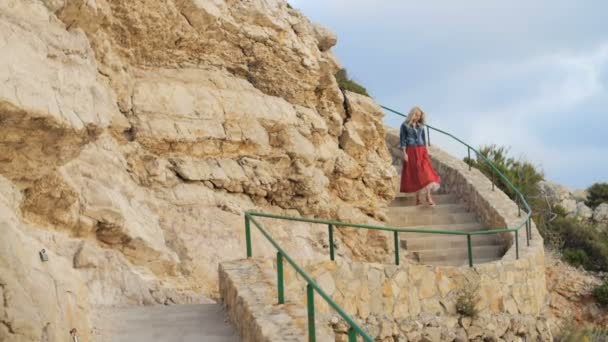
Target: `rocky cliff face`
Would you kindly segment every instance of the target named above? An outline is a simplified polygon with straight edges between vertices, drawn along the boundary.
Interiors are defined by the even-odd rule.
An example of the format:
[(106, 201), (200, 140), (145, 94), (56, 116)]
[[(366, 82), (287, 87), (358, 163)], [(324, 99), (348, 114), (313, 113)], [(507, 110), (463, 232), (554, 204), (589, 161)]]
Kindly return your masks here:
[(539, 182), (540, 193), (551, 207), (559, 206), (564, 210), (568, 217), (572, 217), (584, 222), (595, 224), (599, 230), (608, 230), (608, 203), (602, 203), (594, 209), (589, 208), (585, 203), (588, 194), (583, 190), (571, 191), (566, 187), (562, 185), (546, 181)]
[[(0, 246), (0, 339), (23, 341), (65, 340), (69, 329), (77, 327), (81, 341), (89, 339), (89, 313), (98, 305), (200, 302), (216, 296), (217, 262), (244, 256), (243, 210), (257, 210), (364, 222), (381, 219), (386, 201), (393, 197), (393, 167), (385, 145), (381, 110), (368, 98), (340, 91), (333, 76), (339, 65), (329, 50), (337, 41), (329, 31), (313, 24), (282, 0), (171, 0), (167, 1), (45, 0), (7, 0), (0, 4)], [(313, 230), (304, 225), (270, 223), (266, 224), (285, 247), (305, 258), (324, 251), (324, 226)], [(369, 255), (385, 247), (379, 237), (352, 234), (340, 236), (343, 255)], [(271, 254), (270, 250), (254, 232), (254, 252)], [(37, 253), (45, 248), (50, 260), (42, 262)], [(356, 248), (372, 239), (374, 248)]]

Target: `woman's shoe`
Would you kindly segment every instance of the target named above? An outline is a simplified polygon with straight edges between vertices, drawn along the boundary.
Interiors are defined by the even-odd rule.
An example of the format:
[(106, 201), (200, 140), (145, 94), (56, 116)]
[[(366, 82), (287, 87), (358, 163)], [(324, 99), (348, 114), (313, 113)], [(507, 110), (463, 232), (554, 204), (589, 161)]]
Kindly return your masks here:
[(418, 197), (416, 197), (416, 206), (423, 204), (422, 203)]
[(434, 207), (436, 204), (432, 199), (431, 197), (427, 197), (426, 200), (429, 206)]

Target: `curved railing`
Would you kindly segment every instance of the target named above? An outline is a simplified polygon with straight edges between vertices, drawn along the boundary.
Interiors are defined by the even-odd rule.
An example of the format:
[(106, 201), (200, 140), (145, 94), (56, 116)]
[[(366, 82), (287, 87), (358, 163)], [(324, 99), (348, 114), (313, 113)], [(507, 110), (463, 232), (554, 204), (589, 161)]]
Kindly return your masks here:
[[(517, 259), (519, 257), (518, 238), (518, 232), (525, 224), (526, 230), (526, 238), (527, 244), (529, 247), (531, 236), (531, 220), (532, 212), (527, 201), (521, 193), (511, 182), (489, 159), (474, 148), (460, 139), (449, 133), (434, 127), (427, 124), (427, 142), (430, 147), (430, 129), (445, 135), (464, 145), (467, 149), (469, 170), (471, 169), (471, 151), (475, 152), (477, 159), (483, 160), (490, 168), (492, 172), (492, 190), (496, 189), (494, 179), (496, 175), (515, 193), (517, 206), (518, 206), (518, 216), (521, 217), (521, 205), (523, 205), (526, 214), (524, 219), (520, 224), (513, 228), (507, 228), (506, 230), (514, 232), (515, 236), (516, 250)], [(400, 116), (406, 118), (406, 115), (390, 108), (381, 105), (380, 107), (392, 113)], [(487, 234), (499, 233), (505, 230), (501, 230), (488, 230), (483, 232)]]
[[(470, 151), (476, 152), (477, 158), (484, 161), (492, 170), (492, 190), (495, 189), (494, 177), (497, 176), (517, 195), (518, 213), (521, 218), (521, 204), (526, 212), (524, 221), (515, 227), (511, 228), (467, 232), (403, 228), (358, 224), (335, 221), (300, 218), (253, 212), (245, 212), (246, 258), (252, 258), (251, 227), (251, 222), (274, 247), (277, 251), (277, 295), (279, 304), (285, 304), (284, 293), (283, 260), (287, 261), (293, 268), (307, 282), (307, 301), (308, 331), (309, 341), (315, 342), (316, 338), (314, 299), (314, 292), (318, 293), (327, 303), (334, 310), (349, 324), (348, 337), (348, 342), (357, 342), (357, 336), (361, 336), (365, 341), (372, 342), (372, 338), (320, 288), (318, 284), (288, 255), (255, 218), (259, 217), (282, 220), (328, 225), (329, 247), (330, 260), (335, 260), (334, 245), (334, 228), (345, 227), (360, 229), (367, 229), (393, 232), (395, 264), (399, 265), (400, 258), (399, 253), (399, 233), (418, 233), (466, 236), (469, 266), (472, 267), (474, 258), (472, 250), (471, 236), (476, 235), (483, 235), (513, 232), (515, 241), (516, 259), (519, 259), (519, 231), (525, 224), (527, 245), (529, 246), (531, 237), (531, 209), (522, 194), (492, 162), (474, 148), (451, 134), (426, 124), (427, 131), (427, 141), (430, 147), (430, 129), (452, 138), (467, 147), (469, 168), (471, 168)], [(405, 115), (382, 105), (384, 109), (401, 116), (405, 117)]]

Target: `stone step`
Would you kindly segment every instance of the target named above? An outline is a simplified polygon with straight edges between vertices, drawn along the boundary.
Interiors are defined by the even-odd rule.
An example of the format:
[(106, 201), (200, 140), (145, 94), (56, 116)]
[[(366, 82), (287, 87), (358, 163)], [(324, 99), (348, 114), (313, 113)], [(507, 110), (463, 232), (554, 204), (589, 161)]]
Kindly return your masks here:
[[(477, 222), (468, 222), (470, 223), (452, 224), (428, 225), (417, 226), (411, 227), (402, 227), (404, 228), (408, 228), (426, 230), (438, 230), (449, 231), (470, 232), (482, 230), (485, 230), (484, 226)], [(412, 238), (421, 238), (430, 237), (449, 236), (447, 235), (440, 234), (416, 233), (412, 233), (407, 232), (403, 233), (399, 233), (400, 238), (406, 240)]]
[[(438, 266), (468, 266), (468, 259), (451, 259), (453, 260), (430, 261), (425, 262), (424, 264)], [(501, 259), (501, 257), (494, 257), (490, 258), (474, 258), (473, 265), (476, 265), (491, 262), (496, 261)]]
[[(416, 200), (415, 202), (415, 197), (409, 194), (398, 194), (395, 198), (390, 204), (390, 207), (401, 206), (415, 206)], [(442, 204), (459, 203), (459, 200), (457, 196), (452, 194), (437, 194), (433, 195), (433, 199), (436, 204)], [(423, 197), (421, 197), (422, 205), (426, 205)]]
[(466, 212), (468, 211), (466, 207), (460, 204), (456, 203), (449, 203), (445, 204), (438, 204), (433, 207), (425, 205), (415, 206), (391, 207), (388, 208), (388, 212), (389, 214), (393, 213), (398, 214), (402, 213), (405, 214), (417, 215), (422, 214), (432, 214), (430, 213), (438, 214), (447, 213)]
[(429, 225), (447, 225), (463, 223), (472, 223), (477, 221), (476, 215), (472, 213), (440, 213), (436, 214), (432, 212), (415, 214), (396, 212), (389, 212), (388, 215), (389, 220), (388, 220), (390, 227), (409, 227)]
[(167, 342), (190, 341), (229, 342), (235, 342), (239, 341), (238, 335), (229, 323), (221, 305), (217, 304), (198, 304), (194, 305), (181, 305), (163, 306), (165, 305), (131, 307), (127, 308), (113, 308), (111, 314), (107, 318), (106, 329), (99, 329), (102, 336), (99, 340), (104, 340), (116, 342), (137, 342), (150, 341)]
[[(411, 252), (412, 256), (422, 263), (435, 262), (441, 262), (455, 260), (460, 260), (468, 262), (468, 255), (467, 248), (445, 248), (443, 249), (434, 249), (420, 250)], [(504, 253), (504, 247), (501, 245), (490, 245), (486, 246), (473, 246), (472, 250), (474, 261), (480, 259), (489, 259), (501, 257)]]
[[(466, 236), (446, 235), (428, 235), (424, 236), (419, 236), (400, 240), (402, 248), (412, 251), (434, 249), (457, 248), (467, 248), (467, 240)], [(472, 245), (475, 246), (500, 245), (501, 243), (496, 235), (477, 235), (471, 237)]]

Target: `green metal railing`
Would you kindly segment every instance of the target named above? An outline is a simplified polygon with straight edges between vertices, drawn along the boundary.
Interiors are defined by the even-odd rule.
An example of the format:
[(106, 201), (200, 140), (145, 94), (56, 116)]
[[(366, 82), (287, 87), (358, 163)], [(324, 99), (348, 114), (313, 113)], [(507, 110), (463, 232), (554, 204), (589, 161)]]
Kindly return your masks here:
[[(492, 172), (491, 174), (492, 190), (495, 191), (495, 177), (498, 176), (515, 194), (518, 211), (518, 216), (521, 217), (522, 204), (526, 213), (524, 220), (520, 224), (515, 227), (510, 229), (505, 229), (513, 232), (515, 236), (516, 252), (517, 259), (519, 258), (518, 237), (518, 232), (525, 224), (526, 230), (526, 238), (527, 244), (529, 247), (532, 236), (531, 229), (531, 220), (532, 212), (527, 201), (521, 193), (511, 182), (489, 159), (474, 148), (460, 139), (449, 133), (434, 127), (426, 124), (427, 132), (427, 142), (430, 147), (430, 131), (431, 129), (439, 133), (441, 133), (455, 140), (463, 145), (467, 148), (469, 170), (471, 170), (471, 151), (475, 152), (478, 160), (481, 159), (489, 166)], [(406, 118), (406, 115), (390, 108), (381, 105), (382, 108), (399, 116)], [(490, 230), (484, 231), (488, 234), (500, 233), (500, 230)]]
[[(365, 341), (370, 342), (374, 341), (363, 329), (330, 298), (308, 274), (299, 267), (295, 262), (279, 245), (254, 217), (258, 216), (261, 217), (284, 219), (294, 221), (312, 222), (313, 220), (300, 219), (260, 213), (250, 212), (245, 212), (246, 241), (247, 257), (252, 258), (251, 231), (251, 222), (256, 227), (277, 250), (277, 295), (279, 304), (285, 304), (283, 265), (284, 260), (288, 262), (299, 275), (306, 280), (308, 331), (309, 341), (312, 342), (316, 341), (316, 330), (315, 317), (314, 294), (315, 292), (325, 300), (329, 306), (335, 310), (349, 325), (348, 336), (348, 342), (357, 342), (357, 336), (361, 336)], [(333, 247), (333, 232), (331, 236), (332, 241), (331, 246), (331, 260), (334, 260)], [(337, 223), (339, 224), (346, 225), (346, 223)], [(333, 226), (328, 229), (333, 230)]]
[[(315, 281), (311, 279), (279, 245), (254, 217), (260, 217), (274, 219), (326, 225), (328, 230), (329, 240), (329, 256), (331, 261), (335, 260), (334, 241), (334, 229), (342, 227), (361, 229), (367, 229), (392, 232), (394, 243), (394, 256), (395, 264), (399, 265), (400, 260), (399, 249), (399, 233), (416, 233), (466, 236), (467, 241), (468, 259), (469, 268), (473, 266), (472, 236), (505, 233), (513, 233), (515, 242), (516, 258), (519, 259), (519, 231), (525, 224), (527, 245), (529, 246), (531, 237), (531, 210), (527, 202), (519, 190), (497, 169), (495, 165), (477, 150), (451, 134), (426, 124), (427, 134), (427, 141), (430, 147), (430, 129), (448, 136), (467, 147), (469, 159), (469, 169), (471, 168), (470, 161), (470, 152), (474, 151), (477, 155), (478, 159), (482, 159), (492, 169), (492, 190), (496, 189), (494, 179), (496, 175), (510, 188), (514, 191), (517, 197), (518, 209), (518, 215), (521, 216), (521, 205), (523, 205), (526, 212), (525, 221), (513, 228), (468, 232), (403, 228), (349, 223), (345, 222), (291, 217), (255, 212), (245, 212), (246, 258), (252, 258), (251, 227), (251, 222), (277, 250), (277, 295), (279, 304), (285, 304), (283, 268), (284, 260), (291, 265), (296, 272), (307, 282), (307, 304), (309, 341), (314, 342), (316, 338), (315, 331), (315, 319), (314, 296), (315, 291), (349, 324), (348, 337), (348, 342), (355, 342), (358, 336), (369, 342), (374, 340), (322, 290)], [(404, 118), (405, 115), (386, 107), (381, 107)]]

